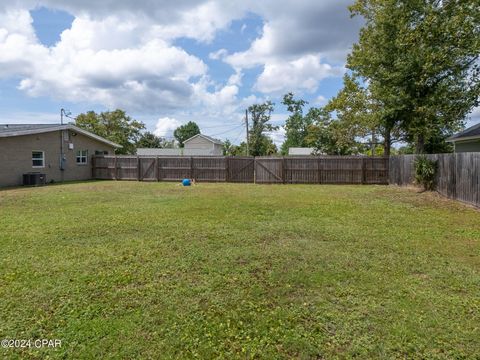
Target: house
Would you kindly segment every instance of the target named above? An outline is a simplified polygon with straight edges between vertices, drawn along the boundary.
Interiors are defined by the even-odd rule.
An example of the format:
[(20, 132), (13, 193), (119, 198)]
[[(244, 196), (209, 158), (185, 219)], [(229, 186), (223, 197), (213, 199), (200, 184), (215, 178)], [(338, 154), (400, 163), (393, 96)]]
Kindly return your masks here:
[(182, 154), (182, 149), (180, 148), (137, 148), (136, 153), (139, 156), (181, 156)]
[(309, 155), (313, 155), (315, 150), (314, 148), (300, 147), (290, 147), (288, 150), (288, 155), (295, 156)]
[(183, 155), (191, 156), (194, 155), (202, 155), (219, 156), (223, 155), (223, 142), (217, 139), (201, 134), (197, 134), (188, 139), (184, 141), (184, 146)]
[(464, 130), (450, 137), (446, 141), (454, 144), (455, 152), (480, 152), (480, 123)]
[(198, 134), (184, 141), (184, 147), (176, 149), (166, 149), (144, 148), (137, 149), (137, 155), (142, 156), (223, 156), (223, 142), (206, 135)]
[(464, 130), (448, 138), (446, 141), (453, 143), (455, 152), (480, 152), (480, 123)]
[(115, 150), (121, 146), (71, 124), (60, 125), (56, 124), (0, 124), (0, 186), (13, 186), (22, 184), (24, 174), (33, 172), (45, 174), (47, 182), (54, 182), (70, 180), (83, 180), (90, 179), (92, 174), (91, 163), (91, 156), (97, 154), (114, 154)]

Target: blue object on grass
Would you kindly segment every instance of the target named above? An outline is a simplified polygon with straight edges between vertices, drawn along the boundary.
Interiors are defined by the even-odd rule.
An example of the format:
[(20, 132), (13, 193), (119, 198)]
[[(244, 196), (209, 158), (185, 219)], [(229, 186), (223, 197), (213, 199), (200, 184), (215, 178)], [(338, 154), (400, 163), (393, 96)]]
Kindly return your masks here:
[(183, 187), (184, 186), (190, 186), (191, 184), (191, 180), (186, 178), (182, 180)]

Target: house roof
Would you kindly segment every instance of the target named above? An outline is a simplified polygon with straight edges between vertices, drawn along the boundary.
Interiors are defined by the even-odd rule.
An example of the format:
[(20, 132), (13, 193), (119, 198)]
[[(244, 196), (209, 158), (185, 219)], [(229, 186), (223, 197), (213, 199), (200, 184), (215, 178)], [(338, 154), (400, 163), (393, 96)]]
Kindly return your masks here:
[(476, 125), (475, 125), (464, 130), (450, 137), (445, 141), (449, 142), (452, 142), (468, 140), (480, 139), (480, 123)]
[(71, 124), (66, 124), (62, 125), (58, 124), (0, 124), (0, 138), (35, 134), (44, 133), (63, 130), (70, 130), (79, 133), (96, 140), (107, 144), (112, 146), (116, 148), (121, 148), (122, 146), (90, 132)]
[(209, 136), (201, 134), (197, 134), (184, 141), (184, 143), (185, 143), (195, 138), (200, 137), (201, 137), (211, 142), (216, 144), (223, 145), (223, 143), (221, 140), (213, 138)]

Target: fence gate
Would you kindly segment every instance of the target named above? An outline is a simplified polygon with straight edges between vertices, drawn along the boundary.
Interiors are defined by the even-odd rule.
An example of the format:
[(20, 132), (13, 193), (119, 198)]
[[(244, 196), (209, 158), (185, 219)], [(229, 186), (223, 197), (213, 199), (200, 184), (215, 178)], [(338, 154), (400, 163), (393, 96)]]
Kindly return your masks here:
[(139, 168), (139, 180), (146, 181), (156, 181), (157, 179), (157, 160), (156, 158), (146, 157), (140, 157), (138, 158)]
[(254, 182), (254, 167), (255, 157), (227, 157), (227, 181), (232, 182), (243, 182), (250, 183)]
[(256, 157), (255, 160), (255, 183), (284, 183), (284, 176), (283, 172), (284, 168), (284, 164), (283, 158), (273, 157)]

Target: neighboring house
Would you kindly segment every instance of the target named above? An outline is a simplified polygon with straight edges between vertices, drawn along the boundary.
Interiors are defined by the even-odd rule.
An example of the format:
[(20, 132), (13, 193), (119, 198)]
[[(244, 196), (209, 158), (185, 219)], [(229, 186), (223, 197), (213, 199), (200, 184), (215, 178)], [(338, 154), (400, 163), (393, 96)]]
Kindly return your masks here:
[(182, 155), (182, 149), (178, 148), (137, 148), (136, 154), (139, 156), (178, 156)]
[(480, 124), (478, 124), (468, 128), (463, 131), (456, 134), (445, 140), (454, 144), (454, 152), (480, 152)]
[(223, 155), (223, 142), (217, 139), (201, 134), (198, 134), (184, 141), (184, 150), (183, 154), (191, 156), (194, 155), (204, 155), (219, 156)]
[(21, 185), (23, 180), (23, 174), (34, 172), (45, 174), (47, 182), (53, 181), (80, 180), (90, 179), (92, 174), (91, 157), (96, 154), (114, 154), (115, 149), (121, 146), (94, 134), (70, 124), (63, 125), (53, 124), (0, 124), (0, 186), (10, 186)]
[(288, 150), (288, 155), (294, 155), (292, 156), (298, 155), (296, 156), (303, 155), (313, 155), (315, 150), (314, 148), (300, 147), (290, 147)]
[(223, 142), (217, 139), (202, 134), (198, 134), (184, 141), (184, 147), (176, 149), (138, 148), (137, 151), (137, 155), (142, 156), (223, 156)]

